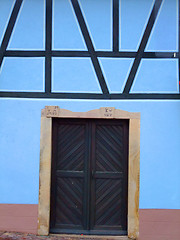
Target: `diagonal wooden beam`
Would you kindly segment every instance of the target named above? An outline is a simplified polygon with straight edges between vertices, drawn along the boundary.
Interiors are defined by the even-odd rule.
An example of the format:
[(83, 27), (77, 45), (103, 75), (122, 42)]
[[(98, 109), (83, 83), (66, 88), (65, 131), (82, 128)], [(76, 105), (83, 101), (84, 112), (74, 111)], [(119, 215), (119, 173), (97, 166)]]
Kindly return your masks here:
[(128, 78), (125, 86), (123, 92), (124, 93), (128, 94), (129, 93), (131, 88), (136, 74), (142, 57), (148, 41), (150, 35), (156, 19), (160, 8), (162, 3), (162, 0), (156, 0), (155, 2), (150, 16), (145, 30), (139, 47), (138, 51), (133, 64)]
[(109, 94), (109, 91), (104, 77), (102, 71), (97, 57), (95, 51), (91, 38), (83, 16), (81, 9), (79, 5), (78, 0), (71, 0), (72, 5), (74, 9), (75, 14), (77, 18), (80, 28), (90, 55), (92, 62), (93, 65), (100, 85), (103, 93), (105, 94)]
[(5, 52), (9, 42), (11, 35), (17, 19), (17, 17), (19, 13), (23, 0), (16, 0), (15, 5), (14, 3), (14, 7), (13, 9), (7, 26), (2, 42), (0, 49), (0, 68), (1, 66), (3, 61), (4, 55)]

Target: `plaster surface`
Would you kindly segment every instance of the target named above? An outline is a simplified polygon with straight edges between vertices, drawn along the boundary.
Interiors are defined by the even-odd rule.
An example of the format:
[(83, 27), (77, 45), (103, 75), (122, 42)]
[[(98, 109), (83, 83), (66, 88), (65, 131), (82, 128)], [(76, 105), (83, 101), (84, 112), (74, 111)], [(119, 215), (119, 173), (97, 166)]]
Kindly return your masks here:
[(11, 204), (38, 204), (39, 184), (39, 171), (40, 139), (41, 109), (48, 105), (61, 106), (61, 108), (76, 112), (84, 112), (103, 107), (109, 106), (131, 112), (141, 112), (141, 117), (140, 136), (141, 140), (140, 155), (140, 209), (180, 209), (180, 190), (179, 186), (180, 178), (180, 163), (179, 159), (180, 151), (179, 145), (180, 141), (180, 101), (178, 100), (145, 100), (124, 100), (112, 101), (80, 100), (68, 100), (16, 99), (0, 98), (0, 111), (1, 115), (0, 122), (0, 150), (1, 154), (0, 167), (1, 171), (0, 178), (0, 203)]

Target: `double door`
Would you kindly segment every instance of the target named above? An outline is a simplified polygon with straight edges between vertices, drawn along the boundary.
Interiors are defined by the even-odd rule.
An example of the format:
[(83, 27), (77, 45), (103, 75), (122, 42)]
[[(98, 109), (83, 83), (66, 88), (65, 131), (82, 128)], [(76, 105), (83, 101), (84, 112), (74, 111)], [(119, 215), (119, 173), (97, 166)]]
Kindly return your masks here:
[(52, 157), (51, 192), (51, 203), (50, 226), (50, 232), (55, 233), (99, 234), (127, 235), (127, 218), (128, 160), (128, 121), (124, 120), (109, 120), (87, 119), (53, 119), (53, 137)]

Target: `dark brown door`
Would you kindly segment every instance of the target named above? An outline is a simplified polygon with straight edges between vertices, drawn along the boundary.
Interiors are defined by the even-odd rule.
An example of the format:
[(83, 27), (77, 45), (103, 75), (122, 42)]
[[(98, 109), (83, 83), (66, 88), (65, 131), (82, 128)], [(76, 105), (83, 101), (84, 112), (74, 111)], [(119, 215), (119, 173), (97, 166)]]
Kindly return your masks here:
[(55, 233), (69, 233), (92, 234), (110, 234), (127, 235), (127, 213), (128, 157), (128, 120), (108, 120), (86, 119), (53, 119), (53, 138), (52, 169), (51, 202), (50, 232)]

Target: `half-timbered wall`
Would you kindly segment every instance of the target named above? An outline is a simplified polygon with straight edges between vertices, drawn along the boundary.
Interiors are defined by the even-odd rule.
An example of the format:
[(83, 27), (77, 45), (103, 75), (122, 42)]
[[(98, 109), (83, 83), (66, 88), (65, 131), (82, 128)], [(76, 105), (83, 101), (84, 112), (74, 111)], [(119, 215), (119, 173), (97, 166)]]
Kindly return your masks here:
[(130, 0), (103, 0), (99, 1), (83, 0), (37, 0), (16, 0), (1, 0), (0, 5), (1, 12), (0, 33), (0, 64), (1, 68), (0, 77), (0, 93), (2, 97), (41, 98), (98, 99), (179, 99), (179, 12), (179, 0), (140, 0), (136, 1)]
[[(108, 106), (131, 112), (141, 112), (140, 179), (140, 236), (152, 237), (156, 240), (153, 236), (167, 236), (171, 239), (178, 240), (180, 220), (180, 160), (180, 126), (179, 55), (180, 39), (179, 14), (180, 4), (179, 0), (64, 0), (0, 0), (0, 116), (0, 170), (0, 210), (2, 205), (2, 213), (0, 217), (0, 229), (37, 232), (37, 212), (39, 181), (40, 128), (41, 109), (48, 105), (56, 105), (75, 112), (81, 112)], [(25, 210), (23, 215), (21, 211), (11, 210), (19, 206), (31, 206)], [(18, 216), (20, 222), (12, 221)], [(12, 214), (7, 215), (10, 207)], [(154, 225), (158, 226), (155, 230)]]

